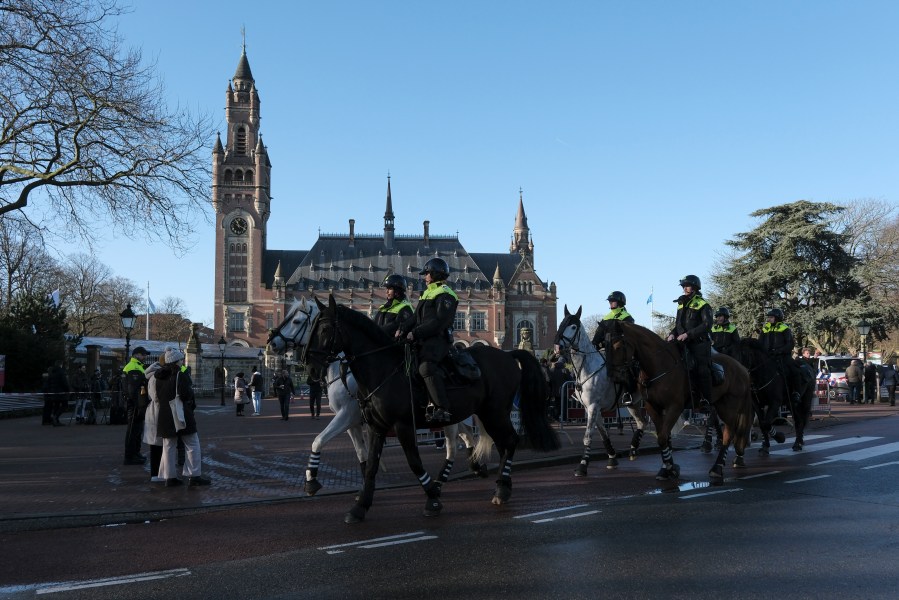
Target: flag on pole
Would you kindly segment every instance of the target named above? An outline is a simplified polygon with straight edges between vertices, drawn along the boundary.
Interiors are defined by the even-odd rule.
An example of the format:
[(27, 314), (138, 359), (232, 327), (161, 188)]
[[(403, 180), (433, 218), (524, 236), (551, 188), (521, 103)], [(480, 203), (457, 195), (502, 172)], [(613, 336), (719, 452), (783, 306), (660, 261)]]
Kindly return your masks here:
[(151, 315), (156, 313), (156, 309), (154, 304), (148, 295), (148, 311)]
[(647, 305), (652, 303), (653, 299), (653, 293), (651, 293), (647, 299), (646, 303)]
[(48, 295), (49, 300), (53, 303), (54, 307), (58, 309), (60, 302), (60, 290), (56, 289)]

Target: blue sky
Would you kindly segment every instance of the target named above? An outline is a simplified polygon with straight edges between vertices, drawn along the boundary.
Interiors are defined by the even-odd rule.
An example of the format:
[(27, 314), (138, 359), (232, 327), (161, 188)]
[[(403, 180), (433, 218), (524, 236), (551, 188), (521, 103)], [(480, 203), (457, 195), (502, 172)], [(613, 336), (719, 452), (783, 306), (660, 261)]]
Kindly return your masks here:
[[(724, 241), (755, 226), (751, 211), (803, 199), (841, 203), (870, 198), (896, 203), (899, 195), (896, 143), (899, 138), (899, 86), (896, 39), (899, 3), (892, 1), (645, 1), (269, 2), (141, 0), (120, 22), (120, 33), (157, 63), (171, 101), (210, 113), (224, 132), (224, 93), (239, 59), (244, 26), (248, 56), (261, 100), (263, 138), (273, 164), (269, 248), (309, 249), (319, 233), (345, 232), (352, 217), (360, 234), (382, 232), (386, 177), (390, 171), (397, 233), (417, 234), (427, 218), (433, 234), (457, 234), (469, 252), (499, 252), (508, 249), (521, 187), (534, 242), (537, 273), (558, 285), (559, 308), (584, 306), (585, 315), (607, 313), (606, 295), (615, 288), (625, 292), (636, 321), (649, 325), (647, 298), (654, 288), (655, 309), (672, 314), (678, 279), (691, 272), (706, 280), (725, 250)], [(213, 227), (203, 226), (193, 251), (181, 259), (184, 275), (150, 278), (152, 298), (183, 297), (193, 320), (211, 321), (213, 313)], [(113, 239), (101, 246), (100, 258), (117, 273), (136, 279), (131, 240)], [(168, 249), (138, 245), (137, 252), (148, 260), (165, 259)]]

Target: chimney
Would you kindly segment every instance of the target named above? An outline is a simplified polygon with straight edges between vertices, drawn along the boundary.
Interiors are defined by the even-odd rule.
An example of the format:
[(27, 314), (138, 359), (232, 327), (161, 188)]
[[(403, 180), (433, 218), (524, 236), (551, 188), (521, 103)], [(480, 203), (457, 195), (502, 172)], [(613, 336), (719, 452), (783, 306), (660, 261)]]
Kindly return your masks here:
[(354, 247), (354, 228), (355, 220), (353, 219), (349, 219), (349, 245), (350, 247)]
[(430, 221), (426, 220), (423, 222), (424, 232), (424, 247), (427, 248), (429, 247), (429, 222)]

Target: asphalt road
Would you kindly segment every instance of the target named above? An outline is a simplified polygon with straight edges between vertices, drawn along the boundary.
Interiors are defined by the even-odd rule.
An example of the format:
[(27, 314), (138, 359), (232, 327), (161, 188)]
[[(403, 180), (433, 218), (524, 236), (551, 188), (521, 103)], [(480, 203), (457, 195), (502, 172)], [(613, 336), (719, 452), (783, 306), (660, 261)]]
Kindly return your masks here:
[[(354, 501), (350, 494), (207, 513), (143, 524), (10, 533), (0, 537), (5, 558), (0, 567), (0, 597), (107, 598), (517, 598), (755, 598), (767, 595), (786, 598), (896, 598), (898, 589), (899, 521), (899, 441), (894, 416), (822, 430), (819, 437), (808, 436), (805, 452), (793, 453), (789, 440), (766, 458), (757, 457), (757, 445), (747, 451), (748, 469), (728, 469), (725, 485), (711, 486), (703, 479), (660, 485), (653, 477), (659, 466), (658, 455), (623, 462), (615, 472), (594, 467), (586, 479), (573, 478), (573, 464), (518, 472), (511, 502), (503, 507), (491, 506), (492, 480), (472, 479), (450, 483), (443, 491), (444, 513), (435, 519), (421, 516), (425, 496), (416, 488), (380, 490), (365, 523), (345, 526), (341, 517)], [(694, 451), (676, 454), (685, 473), (705, 473), (711, 457)]]

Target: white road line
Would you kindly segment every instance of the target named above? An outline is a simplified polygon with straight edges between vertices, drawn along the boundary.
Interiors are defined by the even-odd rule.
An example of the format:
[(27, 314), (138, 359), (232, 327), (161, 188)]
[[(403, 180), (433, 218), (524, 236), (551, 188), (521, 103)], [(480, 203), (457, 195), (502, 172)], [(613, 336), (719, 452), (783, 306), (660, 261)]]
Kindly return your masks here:
[(437, 539), (438, 536), (431, 535), (421, 536), (422, 537), (404, 539), (374, 544), (361, 545), (360, 548), (365, 548), (367, 549), (409, 543), (433, 539)]
[(763, 473), (736, 478), (739, 480), (746, 480), (773, 475), (781, 473), (781, 471), (772, 471)]
[[(878, 440), (882, 437), (860, 436), (858, 437), (848, 438), (832, 440), (831, 441), (806, 445), (803, 450), (803, 453), (806, 453), (819, 451)], [(773, 451), (770, 454), (777, 455), (793, 455), (797, 453), (790, 448)]]
[(601, 512), (600, 510), (593, 510), (585, 512), (578, 513), (556, 517), (534, 520), (533, 523), (542, 523), (565, 519), (577, 518), (594, 514), (597, 514)]
[(830, 475), (820, 475), (818, 476), (810, 477), (801, 479), (785, 481), (784, 484), (791, 484), (804, 482), (831, 477)]
[(318, 548), (318, 550), (322, 550), (327, 551), (356, 546), (361, 546), (367, 544), (382, 542), (417, 536), (422, 536), (426, 533), (422, 531), (416, 531), (418, 532), (413, 532), (394, 535), (347, 543), (327, 546)]
[(538, 512), (514, 516), (513, 519), (526, 519), (537, 516), (576, 509), (581, 508), (588, 506), (588, 504), (582, 504), (578, 505), (575, 505), (547, 510)]
[(899, 461), (892, 461), (890, 462), (884, 463), (868, 466), (862, 468), (862, 470), (866, 470), (871, 469), (887, 466), (894, 465), (899, 465)]
[(185, 576), (192, 574), (188, 569), (183, 568), (164, 571), (144, 573), (120, 577), (89, 580), (77, 582), (67, 582), (52, 584), (46, 587), (40, 587), (35, 590), (36, 595), (47, 594), (115, 585), (120, 585), (162, 579)]
[(899, 441), (894, 443), (884, 444), (835, 455), (827, 457), (832, 460), (836, 460), (859, 461), (891, 453), (899, 452)]
[(715, 495), (734, 492), (742, 491), (742, 488), (729, 488), (725, 489), (707, 492), (678, 496), (678, 498), (684, 500), (697, 498), (706, 496)]

